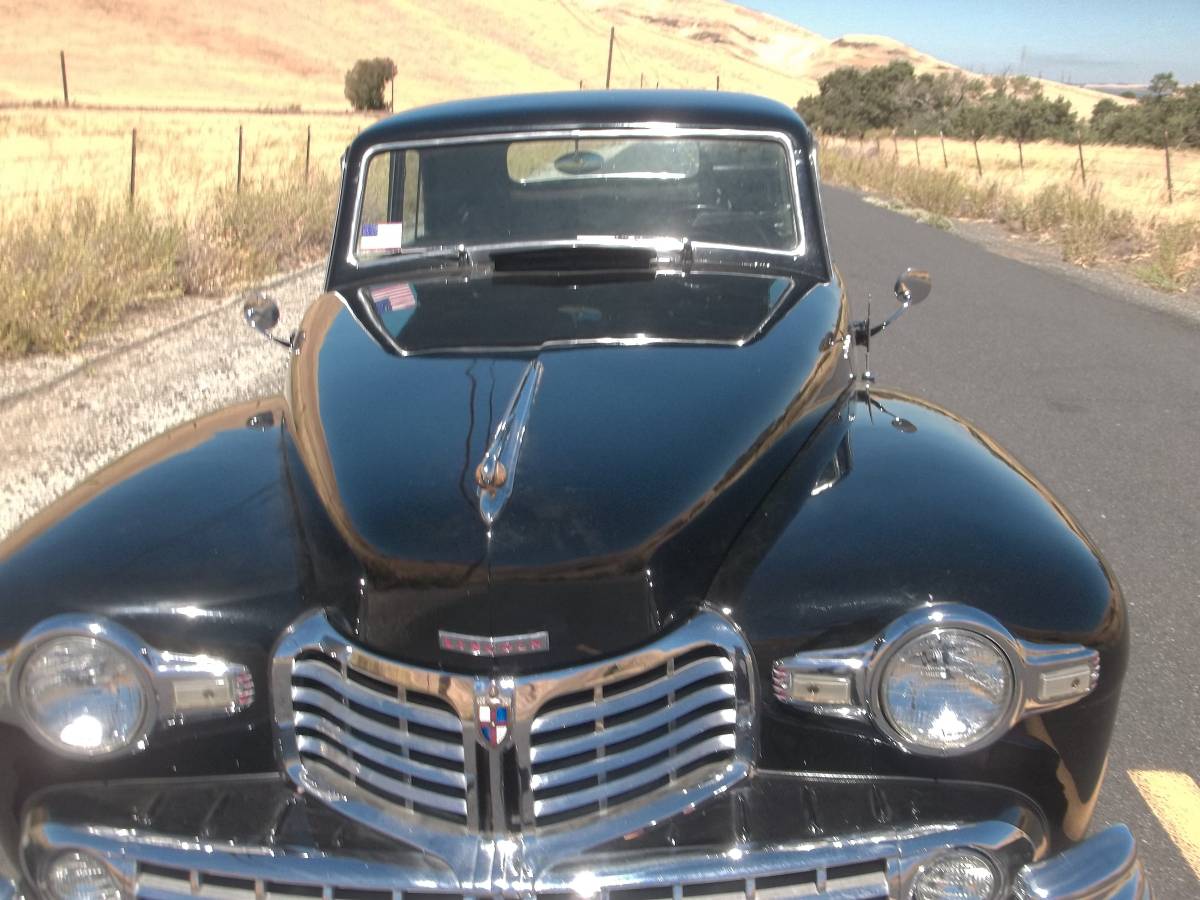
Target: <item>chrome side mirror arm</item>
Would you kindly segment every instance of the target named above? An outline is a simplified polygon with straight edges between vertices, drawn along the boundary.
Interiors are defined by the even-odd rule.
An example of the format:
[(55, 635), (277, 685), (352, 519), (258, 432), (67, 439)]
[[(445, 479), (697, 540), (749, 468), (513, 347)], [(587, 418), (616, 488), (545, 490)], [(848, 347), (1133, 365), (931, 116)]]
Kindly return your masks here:
[(871, 339), (885, 330), (913, 305), (921, 302), (929, 296), (932, 287), (931, 278), (927, 271), (914, 269), (910, 267), (895, 282), (894, 291), (899, 307), (877, 325), (872, 325), (869, 300), (866, 320), (857, 320), (850, 325), (854, 345), (864, 347), (865, 362), (862, 380), (869, 384), (875, 380), (869, 368), (869, 355)]
[(277, 302), (267, 294), (259, 292), (245, 301), (243, 305), (243, 318), (247, 325), (267, 339), (295, 353), (299, 352), (303, 337), (303, 332), (294, 330), (286, 340), (271, 333), (272, 329), (279, 323), (279, 310)]

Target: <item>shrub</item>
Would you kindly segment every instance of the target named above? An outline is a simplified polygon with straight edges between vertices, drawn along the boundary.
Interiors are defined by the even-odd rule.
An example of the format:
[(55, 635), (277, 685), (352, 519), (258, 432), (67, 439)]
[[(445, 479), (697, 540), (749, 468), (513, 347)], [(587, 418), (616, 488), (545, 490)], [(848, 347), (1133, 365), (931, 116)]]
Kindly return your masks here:
[(88, 197), (51, 203), (0, 223), (0, 280), (6, 287), (0, 298), (0, 356), (67, 350), (77, 346), (129, 310), (162, 297), (221, 292), (248, 281), (320, 258), (328, 249), (337, 187), (331, 179), (316, 177), (308, 185), (243, 184), (241, 193), (230, 190), (216, 194), (189, 222), (122, 203), (104, 204)]
[(384, 90), (389, 80), (394, 79), (398, 69), (390, 58), (359, 59), (345, 75), (345, 95), (355, 110), (383, 110), (388, 107), (384, 99)]

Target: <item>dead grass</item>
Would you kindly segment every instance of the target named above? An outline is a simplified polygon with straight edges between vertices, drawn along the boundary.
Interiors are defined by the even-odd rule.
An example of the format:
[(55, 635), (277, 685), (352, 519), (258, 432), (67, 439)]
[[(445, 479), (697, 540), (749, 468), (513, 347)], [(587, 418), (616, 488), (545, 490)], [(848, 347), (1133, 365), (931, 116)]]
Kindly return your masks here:
[(23, 210), (77, 196), (108, 202), (125, 202), (129, 193), (132, 129), (137, 129), (136, 203), (160, 213), (183, 217), (204, 206), (211, 196), (236, 185), (239, 125), (243, 135), (242, 175), (245, 182), (303, 181), (307, 131), (311, 126), (310, 175), (336, 177), (341, 154), (354, 135), (376, 119), (366, 115), (313, 116), (269, 114), (26, 108), (0, 111), (0, 219), (23, 214)]
[(159, 297), (224, 291), (240, 284), (318, 258), (327, 251), (336, 193), (334, 181), (322, 175), (307, 185), (246, 184), (240, 194), (228, 189), (216, 193), (190, 218), (87, 197), (49, 201), (0, 224), (0, 281), (6, 288), (0, 295), (0, 356), (68, 350), (119, 319), (124, 312)]
[[(1176, 218), (1189, 208), (1181, 204), (1168, 216), (1152, 196), (1144, 196), (1136, 203), (1133, 189), (1114, 189), (1112, 185), (1093, 179), (1085, 189), (1079, 179), (1042, 177), (1017, 186), (1005, 176), (980, 178), (953, 166), (932, 165), (925, 156), (921, 166), (890, 154), (890, 140), (877, 153), (871, 140), (862, 144), (838, 140), (822, 143), (821, 174), (831, 182), (877, 193), (934, 216), (993, 220), (1012, 230), (1056, 241), (1066, 261), (1086, 266), (1113, 260), (1128, 265), (1133, 274), (1154, 288), (1172, 293), (1189, 289), (1200, 272), (1200, 222)], [(1116, 148), (1130, 153), (1147, 152), (1141, 148)]]
[[(49, 4), (8, 4), (0, 37), (0, 100), (49, 102), (61, 98), (58, 50), (65, 49), (71, 96), (77, 102), (97, 104), (344, 109), (343, 76), (356, 57), (390, 56), (400, 66), (395, 86), (397, 109), (453, 98), (505, 93), (605, 86), (609, 28), (617, 28), (611, 85), (713, 88), (719, 73), (722, 89), (755, 92), (790, 104), (817, 90), (817, 78), (837, 65), (871, 66), (908, 59), (918, 72), (952, 70), (950, 65), (886, 37), (860, 36), (839, 43), (782, 19), (719, 0), (514, 0), (466, 0), (450, 5), (422, 0), (356, 0), (354, 4), (285, 0), (244, 4), (230, 0), (170, 5), (157, 0), (57, 0)], [(1064, 93), (1085, 117), (1101, 93), (1048, 83), (1047, 96)]]

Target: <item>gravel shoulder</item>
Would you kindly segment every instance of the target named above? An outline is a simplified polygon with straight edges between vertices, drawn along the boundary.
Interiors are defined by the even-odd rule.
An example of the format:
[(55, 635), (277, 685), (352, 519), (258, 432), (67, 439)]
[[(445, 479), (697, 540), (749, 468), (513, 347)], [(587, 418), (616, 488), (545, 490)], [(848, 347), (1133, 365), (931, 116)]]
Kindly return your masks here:
[[(0, 451), (0, 538), (8, 534), (27, 518), (89, 476), (148, 439), (172, 427), (232, 403), (280, 393), (287, 367), (287, 354), (244, 326), (240, 309), (245, 292), (221, 298), (184, 298), (140, 312), (122, 324), (121, 331), (95, 340), (77, 352), (58, 356), (36, 356), (0, 362), (0, 432), (4, 437)], [(285, 335), (300, 322), (304, 309), (321, 291), (323, 268), (319, 264), (279, 277), (258, 288), (269, 290), (282, 309), (278, 334)]]

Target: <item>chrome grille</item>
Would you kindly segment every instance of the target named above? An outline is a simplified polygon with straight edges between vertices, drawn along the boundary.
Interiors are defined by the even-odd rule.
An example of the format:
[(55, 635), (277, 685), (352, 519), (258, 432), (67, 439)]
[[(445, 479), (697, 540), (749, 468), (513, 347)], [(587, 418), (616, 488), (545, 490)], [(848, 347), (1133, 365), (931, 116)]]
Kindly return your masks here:
[(465, 770), (462, 720), (446, 702), (434, 696), (385, 682), (325, 652), (313, 649), (300, 654), (292, 665), (291, 702), (298, 755), (307, 767), (334, 773), (384, 802), (407, 810), (466, 824), (468, 783)]
[[(294, 782), (338, 811), (377, 830), (444, 857), (484, 835), (520, 832), (526, 848), (583, 840), (598, 843), (673, 814), (719, 792), (747, 775), (752, 751), (754, 678), (749, 650), (740, 634), (722, 617), (707, 610), (650, 645), (618, 657), (554, 672), (497, 679), (439, 671), (398, 663), (353, 644), (319, 612), (296, 623), (277, 649), (271, 677), (284, 769)], [(488, 745), (476, 716), (480, 700), (500, 686), (511, 707), (510, 735), (499, 749)]]
[[(545, 890), (522, 892), (522, 896), (539, 900), (599, 900), (676, 900), (681, 897), (711, 900), (784, 900), (796, 897), (818, 896), (827, 900), (886, 900), (891, 896), (887, 857), (840, 865), (819, 866), (740, 877), (729, 877), (733, 871), (718, 879), (669, 883), (647, 879), (639, 885), (636, 871), (614, 881), (622, 887), (599, 884), (595, 893), (581, 895), (550, 878)], [(140, 900), (176, 900), (199, 897), (214, 900), (293, 900), (306, 897), (344, 900), (467, 900), (477, 894), (430, 885), (409, 888), (388, 878), (394, 873), (380, 871), (373, 876), (366, 869), (343, 885), (319, 877), (331, 872), (311, 872), (320, 879), (312, 883), (305, 878), (311, 866), (294, 866), (290, 878), (282, 872), (280, 880), (228, 874), (217, 870), (178, 868), (138, 862), (134, 896)]]
[(669, 786), (672, 781), (706, 765), (718, 765), (731, 759), (736, 749), (737, 695), (735, 663), (728, 650), (712, 644), (681, 653), (651, 668), (563, 698), (544, 707), (531, 724), (528, 766), (533, 819), (540, 826), (604, 810), (649, 790)]

